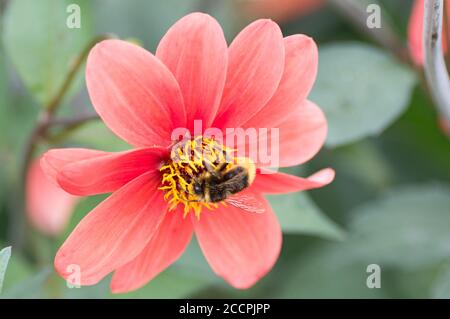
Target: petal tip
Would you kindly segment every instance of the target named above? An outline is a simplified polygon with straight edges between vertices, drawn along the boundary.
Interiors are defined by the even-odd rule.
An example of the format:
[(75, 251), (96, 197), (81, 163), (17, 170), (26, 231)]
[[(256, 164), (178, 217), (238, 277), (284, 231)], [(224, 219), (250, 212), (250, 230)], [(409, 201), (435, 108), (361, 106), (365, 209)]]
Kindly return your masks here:
[(55, 270), (62, 278), (67, 279), (67, 266), (64, 260), (64, 255), (61, 251), (62, 248), (60, 248), (56, 254), (53, 265)]
[(51, 163), (51, 154), (52, 150), (50, 150), (41, 155), (41, 156), (39, 160), (39, 164), (41, 169), (47, 179), (53, 183), (53, 184), (58, 186), (58, 184), (56, 178), (57, 172), (56, 170)]
[(179, 19), (171, 28), (178, 25), (179, 26), (180, 22), (184, 27), (186, 23), (190, 25), (199, 25), (205, 27), (212, 24), (218, 26), (221, 30), (221, 27), (217, 20), (212, 16), (206, 13), (200, 12), (193, 12)]
[(111, 293), (116, 294), (122, 294), (130, 291), (130, 289), (126, 289), (122, 284), (116, 282), (118, 281), (114, 280), (114, 276), (110, 284), (110, 289)]
[(265, 18), (263, 19), (259, 19), (253, 22), (255, 24), (260, 26), (264, 28), (271, 28), (280, 32), (281, 34), (281, 29), (277, 23), (271, 19), (269, 18)]
[(310, 179), (323, 185), (324, 186), (330, 184), (335, 178), (335, 170), (331, 168), (326, 168), (314, 174), (310, 177)]
[(290, 44), (295, 45), (300, 49), (311, 49), (318, 53), (318, 50), (317, 45), (314, 39), (314, 38), (304, 34), (296, 34), (285, 37), (286, 44)]
[(183, 17), (182, 19), (190, 18), (201, 19), (210, 20), (214, 20), (215, 22), (215, 18), (213, 17), (209, 14), (203, 12), (197, 11), (198, 12), (193, 12)]

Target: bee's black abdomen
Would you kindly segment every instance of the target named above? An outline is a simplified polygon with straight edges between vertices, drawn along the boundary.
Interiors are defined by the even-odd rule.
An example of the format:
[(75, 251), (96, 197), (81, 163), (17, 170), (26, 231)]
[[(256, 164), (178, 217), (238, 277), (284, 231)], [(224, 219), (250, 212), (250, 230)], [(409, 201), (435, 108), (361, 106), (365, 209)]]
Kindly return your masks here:
[[(224, 178), (224, 182), (212, 185), (210, 185), (209, 190), (209, 197), (212, 202), (219, 202), (225, 200), (229, 196), (237, 193), (248, 187), (249, 183), (248, 182), (248, 176), (245, 172), (245, 170), (239, 171), (238, 169), (234, 169), (232, 174), (228, 175), (228, 179)], [(227, 174), (231, 172), (230, 170)]]
[(227, 196), (223, 191), (218, 191), (217, 189), (213, 188), (211, 188), (209, 194), (211, 203), (212, 202), (219, 202), (225, 200)]

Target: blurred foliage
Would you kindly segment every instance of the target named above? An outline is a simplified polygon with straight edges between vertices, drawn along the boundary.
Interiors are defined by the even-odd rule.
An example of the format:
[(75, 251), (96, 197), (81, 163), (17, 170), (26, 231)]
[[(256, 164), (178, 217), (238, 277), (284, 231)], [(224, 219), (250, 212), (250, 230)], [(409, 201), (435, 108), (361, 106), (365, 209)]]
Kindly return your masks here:
[[(3, 40), (8, 53), (21, 77), (27, 87), (41, 105), (46, 106), (57, 93), (64, 81), (73, 61), (91, 39), (91, 24), (88, 7), (89, 1), (85, 0), (74, 1), (70, 0), (48, 0), (42, 1), (22, 0), (10, 2), (5, 16)], [(79, 5), (82, 13), (81, 29), (71, 29), (67, 27), (66, 22), (68, 15), (66, 8), (73, 3)], [(82, 81), (76, 81), (77, 87), (72, 88), (72, 93), (81, 86)]]
[(339, 226), (334, 223), (323, 214), (309, 197), (304, 193), (298, 194), (288, 194), (267, 196), (275, 212), (282, 212), (279, 216), (279, 220), (284, 233), (298, 234), (309, 234), (321, 236), (327, 238), (338, 240), (342, 240), (345, 236), (344, 232)]
[(321, 48), (319, 56), (320, 65), (317, 79), (310, 98), (323, 108), (329, 123), (329, 132), (326, 145), (333, 147), (350, 143), (372, 135), (378, 135), (398, 117), (407, 107), (413, 87), (416, 82), (414, 73), (394, 60), (389, 54), (371, 46), (356, 42), (341, 42), (337, 44), (329, 44)]
[[(283, 251), (273, 270), (250, 290), (242, 291), (234, 290), (212, 272), (194, 239), (180, 259), (145, 287), (129, 294), (113, 295), (109, 292), (110, 276), (95, 286), (71, 290), (53, 270), (53, 255), (81, 219), (106, 196), (95, 196), (80, 200), (65, 232), (54, 239), (30, 230), (27, 249), (13, 249), (5, 275), (2, 297), (20, 298), (137, 298), (222, 297), (309, 298), (313, 297), (366, 298), (450, 298), (450, 142), (437, 123), (438, 116), (423, 86), (421, 72), (402, 64), (328, 6), (287, 21), (278, 21), (285, 35), (303, 33), (313, 36), (319, 46), (320, 58), (318, 79), (310, 98), (324, 109), (329, 123), (327, 146), (310, 162), (299, 168), (289, 168), (289, 173), (304, 176), (320, 168), (331, 166), (337, 171), (336, 181), (325, 188), (305, 193), (269, 197), (284, 231)], [(187, 13), (200, 10), (215, 16), (221, 24), (229, 42), (250, 19), (241, 8), (243, 0), (228, 1), (212, 0), (123, 1), (119, 0), (70, 1), (52, 0), (10, 0), (1, 2), (0, 26), (2, 41), (0, 45), (0, 128), (0, 248), (10, 246), (11, 216), (24, 213), (20, 197), (20, 167), (25, 142), (35, 123), (40, 106), (47, 105), (61, 86), (74, 59), (95, 35), (110, 33), (122, 38), (133, 38), (153, 52), (160, 39), (173, 23)], [(128, 145), (116, 138), (102, 122), (90, 122), (56, 143), (41, 144), (38, 153), (52, 147), (78, 146), (113, 151), (128, 149)], [(70, 116), (92, 111), (83, 80), (82, 71), (64, 102), (63, 115)], [(383, 13), (404, 42), (411, 0), (385, 1)], [(82, 29), (68, 29), (65, 24), (67, 3), (78, 3), (82, 11)], [(382, 267), (381, 289), (366, 288), (367, 266), (375, 263)], [(0, 253), (0, 288), (2, 280), (5, 254)]]
[(353, 244), (349, 244), (351, 252), (364, 260), (371, 260), (375, 263), (388, 267), (400, 267), (406, 270), (413, 270), (446, 260), (450, 254), (450, 234), (447, 229), (450, 222), (449, 206), (450, 202), (450, 188), (439, 185), (422, 185), (420, 186), (410, 186), (396, 189), (384, 194), (382, 198), (368, 203), (354, 210), (352, 214), (349, 230), (355, 240)]

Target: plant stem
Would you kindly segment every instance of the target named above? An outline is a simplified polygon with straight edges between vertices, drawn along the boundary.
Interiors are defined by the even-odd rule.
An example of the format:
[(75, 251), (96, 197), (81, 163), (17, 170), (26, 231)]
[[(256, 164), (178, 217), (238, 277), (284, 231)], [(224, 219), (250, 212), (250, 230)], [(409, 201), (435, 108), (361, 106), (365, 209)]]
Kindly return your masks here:
[(450, 125), (450, 82), (443, 54), (442, 43), (443, 6), (443, 0), (430, 0), (425, 2), (424, 19), (423, 45), (425, 53), (425, 62), (424, 69), (427, 82), (431, 95), (441, 114)]
[(399, 38), (396, 33), (388, 22), (383, 20), (383, 24), (381, 28), (369, 28), (367, 25), (367, 20), (368, 14), (366, 11), (366, 2), (359, 0), (327, 0), (330, 5), (331, 5), (344, 16), (360, 31), (365, 33), (380, 45), (394, 54), (400, 61), (413, 65), (410, 59), (407, 48)]
[(49, 127), (61, 127), (61, 130), (57, 133), (47, 137), (47, 140), (52, 143), (57, 143), (65, 139), (68, 135), (81, 126), (91, 121), (101, 119), (97, 114), (82, 114), (76, 117), (64, 119), (55, 119), (49, 123)]
[(99, 119), (99, 117), (96, 113), (94, 114), (81, 114), (76, 117), (68, 118), (64, 118), (54, 119), (49, 122), (49, 126), (56, 127), (62, 127), (65, 129), (74, 127), (89, 121), (95, 120)]
[(76, 58), (73, 62), (70, 68), (67, 76), (61, 87), (58, 92), (49, 102), (45, 108), (48, 114), (52, 115), (61, 104), (63, 97), (70, 87), (78, 71), (86, 59), (90, 51), (94, 45), (101, 41), (112, 37), (108, 35), (102, 35), (95, 38), (91, 41), (88, 44), (80, 54)]

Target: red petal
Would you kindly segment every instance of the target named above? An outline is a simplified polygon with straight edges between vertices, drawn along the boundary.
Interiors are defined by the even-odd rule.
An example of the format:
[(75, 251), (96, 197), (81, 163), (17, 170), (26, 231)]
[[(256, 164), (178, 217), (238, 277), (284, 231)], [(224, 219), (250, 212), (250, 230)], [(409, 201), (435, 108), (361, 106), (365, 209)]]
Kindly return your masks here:
[(59, 250), (55, 258), (55, 267), (59, 274), (67, 279), (77, 274), (73, 271), (80, 270), (81, 285), (89, 285), (96, 284), (109, 273), (125, 264), (134, 258), (142, 251), (158, 228), (165, 215), (167, 207), (161, 191), (156, 188), (160, 185), (160, 174), (147, 173), (137, 178), (113, 194), (94, 209), (81, 221)]
[(279, 86), (273, 97), (270, 100), (260, 111), (247, 122), (243, 127), (277, 127), (277, 125), (291, 115), (307, 97), (313, 85), (316, 78), (318, 66), (318, 52), (317, 47), (313, 39), (304, 35), (298, 34), (284, 38), (285, 52), (285, 64), (283, 76)]
[(96, 110), (108, 127), (120, 137), (129, 143), (136, 146), (166, 146), (170, 144), (172, 129), (178, 127), (185, 127), (186, 121), (186, 116), (180, 89), (176, 80), (167, 67), (149, 52), (138, 46), (121, 40), (106, 40), (96, 45), (91, 51), (87, 60), (86, 75), (87, 86), (91, 100)]
[(172, 72), (179, 83), (184, 99), (186, 109), (188, 128), (193, 130), (193, 121), (197, 119), (202, 120), (203, 127), (209, 127), (217, 111), (225, 82), (228, 58), (227, 45), (221, 28), (215, 19), (204, 13), (192, 13), (182, 18), (170, 28), (159, 44), (156, 55)]
[(409, 22), (408, 29), (408, 33), (409, 47), (411, 56), (415, 63), (419, 65), (423, 65), (424, 61), (424, 57), (422, 40), (424, 11), (424, 0), (416, 0), (413, 5), (413, 7)]
[(59, 187), (54, 185), (45, 175), (40, 166), (38, 161), (34, 161), (31, 165), (27, 175), (26, 192), (26, 201), (27, 215), (32, 224), (39, 230), (44, 233), (50, 235), (56, 235), (63, 231), (67, 224), (74, 208), (78, 201), (78, 197), (68, 194)]
[(261, 109), (269, 100), (274, 94), (280, 82), (284, 68), (284, 47), (282, 34), (280, 29), (277, 24), (270, 20), (257, 20), (241, 31), (232, 43), (229, 49), (229, 62), (227, 78), (221, 103), (218, 114), (213, 126), (218, 128), (233, 127), (238, 127), (249, 119)]
[(282, 242), (281, 229), (276, 217), (267, 201), (260, 195), (260, 201), (266, 205), (266, 212), (259, 214), (249, 213), (232, 206), (220, 207), (212, 212), (205, 212), (201, 214), (200, 221), (193, 217), (195, 232), (204, 255), (214, 272), (223, 278), (235, 288), (245, 289), (250, 287), (271, 270), (279, 255)]
[(266, 194), (280, 194), (308, 190), (322, 187), (334, 181), (335, 173), (333, 169), (327, 168), (315, 173), (307, 178), (303, 178), (283, 173), (276, 173), (263, 169), (260, 170), (250, 188), (254, 192), (260, 192)]
[(143, 148), (117, 153), (107, 153), (102, 156), (74, 162), (61, 167), (57, 176), (57, 180), (60, 186), (69, 193), (76, 195), (91, 195), (112, 192), (116, 191), (130, 181), (146, 172), (158, 170), (163, 159), (168, 153), (167, 149), (161, 148)]
[(40, 162), (42, 168), (44, 172), (54, 184), (59, 186), (57, 180), (57, 175), (60, 170), (66, 165), (75, 162), (104, 156), (109, 153), (106, 152), (95, 150), (79, 148), (65, 148), (63, 149), (53, 149), (48, 151), (42, 155)]
[(193, 231), (193, 226), (190, 218), (184, 218), (181, 210), (178, 211), (168, 212), (158, 230), (140, 254), (133, 260), (116, 270), (112, 278), (111, 287), (112, 292), (117, 293), (122, 293), (137, 289), (143, 286), (178, 259), (184, 251), (190, 241)]
[[(260, 126), (253, 128), (248, 128), (245, 130), (252, 130), (236, 139), (234, 134), (229, 134), (226, 138), (227, 147), (238, 149), (238, 155), (249, 157), (260, 167), (284, 167), (297, 165), (305, 162), (312, 158), (320, 149), (323, 145), (327, 134), (327, 124), (326, 119), (322, 111), (312, 102), (305, 100), (302, 104), (297, 106), (295, 110), (292, 110), (288, 117), (279, 123), (274, 127), (265, 128)], [(272, 130), (278, 127), (278, 131)], [(235, 144), (231, 144), (233, 140)]]
[[(303, 104), (294, 111), (282, 122), (278, 124), (279, 130), (279, 167), (284, 167), (298, 165), (310, 160), (320, 150), (324, 143), (327, 135), (327, 122), (323, 112), (313, 103), (306, 100)], [(263, 138), (258, 142), (263, 144), (268, 142)]]

